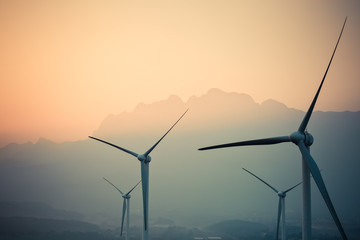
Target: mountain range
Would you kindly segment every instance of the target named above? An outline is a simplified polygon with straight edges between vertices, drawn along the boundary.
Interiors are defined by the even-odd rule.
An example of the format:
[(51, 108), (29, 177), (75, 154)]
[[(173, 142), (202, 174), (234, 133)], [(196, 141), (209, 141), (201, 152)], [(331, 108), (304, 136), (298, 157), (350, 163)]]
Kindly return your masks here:
[[(91, 135), (103, 139), (136, 152), (144, 152), (158, 140), (185, 110), (189, 108), (188, 113), (151, 154), (152, 160), (150, 167), (150, 219), (164, 217), (189, 226), (205, 225), (227, 219), (239, 219), (275, 224), (277, 209), (277, 196), (261, 183), (244, 172), (241, 168), (245, 167), (264, 179), (278, 189), (286, 189), (301, 181), (301, 158), (296, 146), (289, 143), (271, 146), (234, 148), (199, 152), (198, 148), (216, 144), (266, 137), (288, 135), (297, 129), (304, 115), (303, 111), (290, 108), (274, 99), (257, 104), (249, 95), (212, 89), (202, 96), (194, 96), (185, 102), (173, 95), (167, 99), (149, 104), (140, 104), (131, 112), (124, 112), (117, 115), (109, 115)], [(58, 144), (42, 138), (37, 143), (10, 144), (0, 149), (0, 201), (35, 201), (47, 203), (62, 209), (79, 212), (88, 220), (104, 225), (118, 225), (121, 214), (121, 196), (101, 178), (106, 177), (125, 192), (140, 179), (139, 161), (110, 146), (91, 140), (84, 136), (83, 140)], [(360, 179), (358, 172), (360, 165), (359, 156), (360, 112), (327, 112), (315, 111), (307, 129), (314, 137), (314, 143), (311, 148), (312, 155), (322, 170), (323, 177), (340, 219), (346, 223), (360, 222), (360, 193), (356, 186)], [(287, 220), (294, 225), (300, 225), (301, 201), (301, 188), (288, 194), (286, 208)], [(313, 182), (312, 195), (313, 217), (336, 227), (317, 189)], [(132, 224), (141, 224), (141, 189), (136, 189), (132, 194)], [(304, 103), (304, 108), (310, 104), (311, 99)]]

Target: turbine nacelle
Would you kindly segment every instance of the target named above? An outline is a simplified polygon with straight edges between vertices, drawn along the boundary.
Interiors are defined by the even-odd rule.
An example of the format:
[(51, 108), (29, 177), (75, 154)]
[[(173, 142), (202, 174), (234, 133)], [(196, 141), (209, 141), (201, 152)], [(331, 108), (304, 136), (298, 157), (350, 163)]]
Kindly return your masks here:
[(286, 193), (281, 191), (280, 191), (277, 193), (279, 197), (284, 198), (286, 197)]
[(300, 141), (304, 142), (307, 147), (311, 146), (313, 144), (314, 140), (313, 136), (309, 133), (306, 131), (303, 133), (299, 131), (298, 131), (291, 133), (290, 138), (291, 142), (292, 142), (297, 145)]
[(124, 199), (130, 199), (131, 197), (131, 195), (126, 195), (122, 196)]
[(151, 156), (143, 154), (141, 156), (140, 154), (137, 158), (138, 160), (145, 163), (149, 163), (151, 160)]
[(309, 147), (310, 146), (312, 145), (314, 141), (314, 137), (309, 133), (306, 131), (305, 132), (305, 145)]

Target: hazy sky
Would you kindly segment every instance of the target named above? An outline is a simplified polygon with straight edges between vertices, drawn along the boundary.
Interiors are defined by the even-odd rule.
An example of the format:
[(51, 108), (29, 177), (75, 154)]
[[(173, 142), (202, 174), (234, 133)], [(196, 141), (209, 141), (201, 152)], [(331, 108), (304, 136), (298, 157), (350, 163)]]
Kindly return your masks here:
[(324, 73), (345, 18), (348, 15), (348, 22), (316, 109), (327, 111), (360, 111), (360, 13), (360, 1), (250, 1), (206, 0), (143, 1), (101, 0), (95, 1), (1, 0), (0, 8), (0, 146), (13, 141), (21, 142), (36, 141), (40, 136), (56, 141), (64, 141), (82, 139), (93, 132), (107, 115), (132, 110), (140, 102), (151, 103), (165, 98), (174, 93), (185, 101), (192, 95), (202, 95), (212, 88), (249, 94), (258, 102), (272, 98), (298, 109), (306, 110)]

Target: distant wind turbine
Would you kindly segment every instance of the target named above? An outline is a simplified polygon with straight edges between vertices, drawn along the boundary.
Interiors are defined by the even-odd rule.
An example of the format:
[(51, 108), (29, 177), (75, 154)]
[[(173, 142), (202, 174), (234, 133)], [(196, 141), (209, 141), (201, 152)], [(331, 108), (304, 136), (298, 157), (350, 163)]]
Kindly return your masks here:
[(205, 150), (231, 147), (255, 145), (265, 145), (276, 144), (286, 142), (291, 142), (297, 145), (302, 155), (302, 171), (303, 193), (303, 213), (302, 217), (303, 231), (303, 239), (306, 240), (311, 239), (311, 205), (310, 176), (310, 172), (313, 177), (316, 184), (326, 204), (343, 239), (347, 239), (347, 238), (328, 193), (319, 169), (316, 163), (310, 154), (310, 147), (313, 143), (313, 136), (306, 131), (307, 126), (311, 116), (321, 89), (335, 53), (346, 23), (347, 17), (346, 17), (334, 50), (320, 85), (312, 102), (308, 110), (297, 131), (288, 136), (284, 136), (261, 139), (231, 143), (211, 146), (198, 149), (201, 150)]
[(127, 217), (127, 222), (126, 237), (125, 235), (126, 240), (128, 240), (129, 231), (130, 215), (129, 213), (130, 209), (130, 200), (131, 196), (130, 194), (137, 186), (141, 181), (140, 181), (129, 191), (125, 194), (118, 188), (115, 185), (105, 178), (102, 178), (106, 181), (116, 189), (122, 196), (124, 200), (123, 201), (123, 208), (121, 225), (121, 229), (120, 236), (122, 236), (124, 219), (125, 217), (125, 211), (127, 214), (126, 219)]
[(148, 213), (149, 191), (149, 164), (151, 160), (150, 154), (155, 148), (162, 140), (172, 129), (180, 120), (186, 113), (189, 110), (187, 109), (181, 116), (171, 127), (152, 147), (143, 154), (139, 154), (105, 141), (94, 137), (89, 136), (89, 138), (102, 142), (116, 148), (129, 154), (135, 157), (140, 161), (141, 167), (142, 194), (143, 196), (143, 216), (144, 220), (143, 233), (143, 238), (144, 240), (148, 240), (149, 239), (148, 222), (148, 217), (149, 217)]
[(280, 217), (282, 221), (281, 223), (281, 227), (282, 231), (281, 230), (282, 235), (281, 239), (285, 240), (286, 239), (285, 220), (285, 201), (286, 193), (290, 191), (302, 183), (302, 182), (299, 183), (288, 189), (284, 191), (279, 191), (269, 184), (259, 177), (255, 175), (255, 174), (244, 168), (242, 169), (244, 170), (262, 182), (274, 191), (279, 197), (278, 213), (277, 220), (277, 224), (276, 239), (279, 239), (279, 233)]

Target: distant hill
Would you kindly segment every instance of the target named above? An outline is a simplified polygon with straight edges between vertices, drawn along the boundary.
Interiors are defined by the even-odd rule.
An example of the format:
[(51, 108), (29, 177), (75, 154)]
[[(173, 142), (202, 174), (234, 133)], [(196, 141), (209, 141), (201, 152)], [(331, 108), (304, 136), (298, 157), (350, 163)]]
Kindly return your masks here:
[(62, 232), (66, 231), (79, 232), (96, 232), (101, 230), (97, 225), (85, 222), (73, 220), (68, 220), (48, 219), (44, 218), (22, 217), (0, 217), (0, 236), (3, 234), (16, 233), (49, 232)]
[(125, 135), (126, 136), (141, 135), (151, 132), (157, 131), (162, 132), (189, 107), (190, 110), (182, 124), (194, 131), (205, 129), (208, 131), (215, 127), (215, 130), (225, 124), (233, 125), (248, 122), (261, 117), (267, 117), (269, 120), (278, 118), (285, 114), (297, 115), (301, 115), (301, 111), (287, 108), (285, 105), (274, 100), (268, 100), (261, 104), (257, 103), (248, 95), (233, 92), (229, 93), (216, 89), (210, 89), (206, 94), (199, 97), (195, 96), (190, 97), (188, 101), (184, 102), (177, 96), (172, 95), (168, 99), (148, 104), (141, 103), (135, 108), (133, 112), (124, 112), (117, 115), (109, 115), (100, 125), (98, 129), (94, 131), (94, 135), (100, 137), (113, 137)]
[(79, 213), (75, 212), (56, 209), (47, 204), (38, 202), (0, 202), (0, 217), (35, 217), (39, 218), (60, 219), (72, 219), (70, 220), (78, 219), (78, 220), (84, 217)]
[[(171, 219), (176, 224), (185, 224), (191, 226), (201, 226), (227, 219), (241, 219), (253, 222), (264, 222), (275, 225), (277, 212), (277, 198), (273, 193), (242, 171), (242, 167), (249, 169), (279, 189), (285, 189), (301, 181), (301, 156), (295, 145), (288, 143), (269, 146), (234, 148), (199, 152), (198, 148), (210, 145), (257, 138), (287, 135), (296, 130), (304, 116), (304, 112), (289, 108), (283, 104), (273, 100), (257, 103), (248, 95), (212, 89), (202, 96), (194, 96), (185, 102), (175, 96), (150, 104), (139, 104), (133, 111), (108, 116), (92, 134), (139, 153), (144, 152), (158, 140), (188, 107), (188, 113), (151, 154), (152, 160), (150, 167), (150, 219), (161, 217)], [(121, 189), (128, 190), (141, 178), (138, 160), (116, 149), (83, 136), (84, 140), (57, 144), (41, 138), (37, 143), (11, 144), (0, 149), (0, 201), (17, 201), (44, 202), (57, 208), (82, 213), (85, 219), (103, 226), (117, 226), (121, 220), (122, 197), (101, 178), (106, 177), (113, 182)], [(358, 214), (360, 210), (360, 193), (349, 187), (360, 181), (358, 170), (360, 166), (359, 156), (360, 112), (325, 112), (315, 111), (308, 125), (308, 130), (314, 137), (314, 143), (311, 147), (311, 153), (322, 171), (323, 177), (340, 219), (349, 222), (360, 221)], [(296, 189), (287, 196), (286, 210), (287, 220), (300, 225), (301, 189)], [(312, 194), (313, 218), (324, 219), (332, 225), (332, 219), (316, 187), (313, 183)], [(141, 224), (141, 188), (132, 193), (131, 211), (133, 224)], [(311, 99), (303, 104), (309, 106)], [(36, 213), (38, 207), (33, 206)]]

